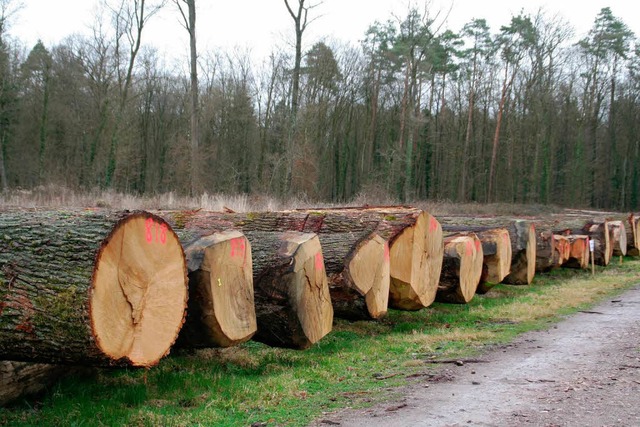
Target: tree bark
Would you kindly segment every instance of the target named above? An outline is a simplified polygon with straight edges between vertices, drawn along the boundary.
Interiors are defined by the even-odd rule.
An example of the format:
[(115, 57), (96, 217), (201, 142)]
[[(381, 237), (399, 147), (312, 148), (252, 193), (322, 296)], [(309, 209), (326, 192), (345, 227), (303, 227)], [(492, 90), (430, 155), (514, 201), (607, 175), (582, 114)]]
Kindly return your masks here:
[(187, 293), (186, 266), (183, 251), (175, 234), (164, 220), (147, 212), (78, 211), (7, 211), (0, 216), (0, 359), (22, 361), (83, 365), (113, 365), (152, 366), (168, 353), (184, 321)]
[(307, 349), (332, 330), (333, 311), (321, 245), (317, 235), (310, 233), (288, 232), (256, 232), (246, 232), (252, 246), (254, 266), (254, 289), (258, 330), (253, 339), (272, 346), (300, 349)]
[(444, 249), (443, 264), (439, 282), (436, 300), (440, 302), (467, 304), (473, 298), (482, 275), (483, 265), (483, 253), (481, 241), (473, 232), (462, 235), (452, 235), (444, 238)]

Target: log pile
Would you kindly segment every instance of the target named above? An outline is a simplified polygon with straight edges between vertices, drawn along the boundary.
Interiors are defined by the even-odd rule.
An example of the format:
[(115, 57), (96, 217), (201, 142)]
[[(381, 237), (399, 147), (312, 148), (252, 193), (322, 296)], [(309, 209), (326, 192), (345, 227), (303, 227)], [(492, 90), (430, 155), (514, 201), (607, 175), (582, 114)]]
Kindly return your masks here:
[(273, 346), (306, 350), (332, 331), (334, 316), (350, 320), (379, 320), (390, 308), (415, 311), (431, 305), (435, 301), (462, 304), (500, 284), (528, 285), (537, 273), (560, 267), (588, 269), (590, 241), (594, 243), (594, 262), (605, 267), (613, 256), (639, 256), (640, 216), (576, 211), (533, 218), (450, 216), (435, 217), (425, 211), (407, 206), (369, 206), (246, 213), (195, 211), (119, 212), (92, 210), (48, 211), (0, 211), (0, 368), (3, 374), (0, 401), (6, 401), (66, 370), (52, 364), (152, 367), (175, 345), (190, 347), (231, 347), (252, 339)]

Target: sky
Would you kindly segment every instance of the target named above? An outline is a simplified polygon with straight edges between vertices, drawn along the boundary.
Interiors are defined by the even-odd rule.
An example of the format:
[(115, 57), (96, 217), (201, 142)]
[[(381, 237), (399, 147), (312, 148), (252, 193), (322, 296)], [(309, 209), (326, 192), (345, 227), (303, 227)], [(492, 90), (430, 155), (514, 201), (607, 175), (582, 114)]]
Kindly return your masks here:
[[(199, 52), (216, 49), (249, 48), (255, 58), (266, 57), (272, 50), (287, 48), (293, 37), (293, 22), (286, 9), (283, 0), (197, 0), (197, 35)], [(640, 37), (640, 2), (636, 0), (497, 0), (430, 0), (432, 14), (440, 12), (440, 16), (448, 15), (446, 27), (455, 31), (474, 18), (485, 18), (494, 33), (509, 22), (510, 17), (520, 12), (535, 13), (541, 8), (551, 16), (557, 15), (570, 23), (576, 31), (576, 40), (587, 33), (601, 8), (609, 6), (615, 16), (622, 19)], [(383, 22), (394, 17), (404, 17), (410, 4), (424, 5), (426, 1), (406, 0), (306, 0), (310, 4), (318, 5), (309, 14), (312, 21), (302, 41), (308, 49), (315, 41), (324, 39), (356, 44), (363, 36), (368, 27), (377, 20)], [(21, 1), (24, 5), (12, 19), (8, 32), (29, 47), (40, 39), (49, 47), (74, 33), (88, 34), (97, 9), (98, 0), (11, 0), (16, 3)], [(143, 43), (155, 45), (169, 61), (188, 57), (188, 36), (181, 24), (175, 3), (171, 0), (165, 10), (153, 18), (143, 36)]]

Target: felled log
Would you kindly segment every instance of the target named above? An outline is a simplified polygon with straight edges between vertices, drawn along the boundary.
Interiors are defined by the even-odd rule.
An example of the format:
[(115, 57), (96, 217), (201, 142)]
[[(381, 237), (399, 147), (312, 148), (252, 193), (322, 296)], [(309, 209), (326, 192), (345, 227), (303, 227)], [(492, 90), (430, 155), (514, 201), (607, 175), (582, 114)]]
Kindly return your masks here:
[(594, 241), (594, 263), (597, 265), (604, 266), (608, 265), (613, 254), (613, 248), (610, 242), (610, 233), (607, 219), (606, 221), (594, 223), (589, 222), (579, 229), (575, 230), (567, 230), (565, 234), (583, 234), (588, 235), (590, 240)]
[(436, 299), (440, 302), (457, 303), (468, 303), (474, 296), (482, 274), (483, 266), (483, 251), (481, 242), (474, 233), (464, 233), (466, 234), (452, 235), (444, 238), (444, 249), (443, 264), (440, 277)]
[(627, 234), (625, 226), (623, 221), (609, 221), (609, 227), (612, 250), (612, 254), (615, 256), (626, 256), (627, 252)]
[[(352, 319), (377, 319), (385, 315), (388, 307), (389, 291), (389, 254), (385, 251), (383, 238), (375, 232), (379, 228), (387, 235), (392, 234), (395, 226), (400, 231), (404, 225), (401, 221), (381, 225), (383, 218), (360, 218), (356, 216), (338, 215), (331, 215), (321, 212), (308, 213), (299, 211), (273, 212), (257, 212), (244, 214), (203, 211), (187, 212), (163, 211), (158, 213), (166, 218), (171, 224), (176, 223), (193, 235), (201, 235), (208, 230), (235, 229), (249, 233), (259, 231), (267, 232), (290, 231), (317, 233), (323, 248), (331, 246), (332, 250), (323, 249), (326, 269), (336, 316)], [(371, 269), (372, 265), (379, 266)]]
[(554, 237), (554, 233), (549, 229), (543, 229), (538, 225), (536, 225), (537, 232), (536, 233), (536, 272), (549, 272), (555, 265), (554, 256), (556, 240)]
[(332, 330), (333, 312), (322, 250), (318, 236), (312, 233), (284, 232), (245, 232), (252, 246), (256, 313), (258, 330), (253, 339), (272, 346), (300, 349), (307, 349)]
[(532, 282), (536, 271), (536, 231), (532, 222), (527, 220), (514, 219), (506, 217), (502, 217), (464, 216), (458, 215), (456, 216), (438, 216), (438, 219), (444, 228), (450, 231), (455, 231), (459, 227), (460, 231), (469, 230), (477, 232), (499, 228), (504, 228), (508, 231), (511, 244), (511, 259), (510, 272), (503, 280), (504, 283), (516, 285), (527, 285)]
[(70, 372), (70, 367), (65, 365), (56, 365), (25, 362), (0, 361), (0, 407), (12, 402), (19, 398), (26, 397), (40, 393), (44, 391)]
[(567, 268), (585, 269), (589, 268), (590, 257), (589, 246), (589, 237), (585, 235), (569, 235), (565, 237), (568, 239), (570, 250), (568, 259), (561, 266)]
[(384, 316), (388, 310), (390, 275), (390, 255), (388, 242), (375, 233), (356, 241), (353, 233), (333, 233), (320, 236), (326, 271), (328, 271), (329, 291), (334, 312), (334, 316), (350, 320), (357, 320), (378, 319)]
[(252, 259), (251, 254), (251, 245), (245, 236), (238, 230), (218, 232), (198, 238), (184, 246), (188, 269), (189, 283), (189, 301), (186, 321), (179, 336), (178, 345), (184, 347), (227, 347), (236, 345), (248, 340), (255, 334), (257, 327), (254, 300)]
[(552, 268), (559, 268), (569, 259), (571, 251), (571, 245), (569, 240), (566, 236), (554, 234), (553, 238), (555, 242), (554, 245)]
[(176, 235), (164, 220), (147, 212), (107, 212), (86, 211), (7, 211), (0, 214), (0, 359), (8, 360), (83, 365), (127, 365), (147, 367), (156, 364), (168, 352), (184, 322), (187, 294), (186, 266), (183, 251)]

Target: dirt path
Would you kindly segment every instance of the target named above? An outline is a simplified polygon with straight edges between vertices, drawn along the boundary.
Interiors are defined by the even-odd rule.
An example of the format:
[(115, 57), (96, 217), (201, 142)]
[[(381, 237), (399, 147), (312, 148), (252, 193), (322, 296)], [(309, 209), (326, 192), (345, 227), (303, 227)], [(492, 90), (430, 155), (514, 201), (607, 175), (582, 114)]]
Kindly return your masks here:
[(549, 330), (524, 334), (513, 343), (487, 353), (477, 358), (487, 363), (467, 363), (462, 366), (450, 365), (443, 367), (439, 375), (422, 377), (407, 387), (401, 400), (362, 410), (348, 410), (326, 415), (315, 422), (314, 426), (338, 425), (343, 426), (559, 426), (640, 426), (640, 284), (619, 297), (605, 301), (588, 312), (582, 312), (568, 318)]

